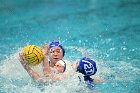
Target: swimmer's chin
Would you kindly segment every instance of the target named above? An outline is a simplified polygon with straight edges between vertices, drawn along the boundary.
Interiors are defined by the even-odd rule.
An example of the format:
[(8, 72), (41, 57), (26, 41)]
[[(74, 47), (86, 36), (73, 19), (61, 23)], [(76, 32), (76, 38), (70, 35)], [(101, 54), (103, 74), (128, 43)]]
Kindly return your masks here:
[(56, 62), (60, 60), (59, 58), (53, 58)]

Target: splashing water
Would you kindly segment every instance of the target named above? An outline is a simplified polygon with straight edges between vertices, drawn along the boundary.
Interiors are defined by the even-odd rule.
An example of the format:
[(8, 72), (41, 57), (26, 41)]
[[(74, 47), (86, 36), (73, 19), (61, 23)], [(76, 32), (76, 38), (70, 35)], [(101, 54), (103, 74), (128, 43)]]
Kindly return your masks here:
[[(54, 93), (58, 92), (65, 93), (91, 93), (96, 90), (96, 92), (99, 91), (105, 93), (109, 90), (109, 91), (113, 92), (117, 90), (118, 89), (121, 91), (125, 92), (126, 90), (124, 89), (129, 87), (130, 90), (135, 87), (131, 85), (138, 80), (137, 75), (139, 75), (140, 73), (140, 69), (133, 67), (131, 63), (123, 62), (110, 62), (96, 61), (97, 63), (98, 71), (95, 77), (101, 77), (104, 81), (105, 82), (101, 83), (95, 85), (95, 90), (92, 90), (92, 91), (85, 87), (81, 85), (82, 86), (78, 85), (78, 83), (79, 81), (77, 77), (71, 77), (65, 80), (60, 81), (53, 83), (49, 83), (43, 84), (35, 82), (34, 82), (24, 69), (18, 60), (18, 55), (19, 51), (15, 52), (17, 53), (12, 54), (9, 56), (4, 60), (2, 60), (2, 64), (3, 63), (0, 67), (0, 79), (1, 87), (0, 91), (3, 93), (8, 93), (10, 90), (10, 93), (32, 93), (32, 92), (37, 93), (47, 93), (45, 92)], [(74, 47), (70, 47), (70, 46), (66, 48), (71, 52), (76, 54), (78, 52), (73, 51), (74, 50), (78, 48)], [(78, 51), (80, 50), (84, 50), (85, 49), (79, 48)]]
[[(74, 0), (1, 0), (0, 3), (0, 53), (0, 93), (49, 93), (47, 92), (54, 93), (58, 92), (67, 93), (92, 93), (96, 92), (103, 93), (139, 93), (140, 89), (140, 56), (139, 58), (140, 52), (140, 17), (139, 19), (140, 14), (139, 10), (140, 6), (139, 0)], [(78, 85), (79, 81), (75, 75), (63, 81), (53, 83), (49, 83), (41, 84), (33, 81), (26, 71), (24, 69), (18, 60), (19, 47), (23, 47), (26, 43), (38, 45), (52, 40), (58, 40), (62, 41), (67, 53), (64, 58), (65, 59), (73, 62), (80, 59), (83, 55), (89, 57), (97, 62), (97, 66), (98, 70), (94, 78), (99, 77), (103, 79), (103, 83), (97, 83), (95, 86), (95, 91), (87, 89), (84, 85)], [(36, 70), (42, 73), (41, 68), (37, 68)]]
[(33, 81), (26, 71), (24, 69), (20, 63), (18, 59), (18, 53), (20, 52), (15, 52), (17, 53), (12, 54), (9, 56), (4, 60), (2, 60), (2, 64), (3, 63), (0, 67), (0, 79), (1, 87), (0, 91), (3, 93), (8, 93), (10, 90), (10, 93), (28, 93), (26, 92), (30, 93), (34, 92), (35, 93), (46, 93), (44, 92), (56, 93), (58, 91), (62, 93), (72, 93), (78, 91), (82, 91), (80, 90), (84, 88), (83, 87), (78, 85), (78, 78), (70, 78), (64, 81), (59, 81), (55, 83), (48, 84), (44, 84), (38, 83)]

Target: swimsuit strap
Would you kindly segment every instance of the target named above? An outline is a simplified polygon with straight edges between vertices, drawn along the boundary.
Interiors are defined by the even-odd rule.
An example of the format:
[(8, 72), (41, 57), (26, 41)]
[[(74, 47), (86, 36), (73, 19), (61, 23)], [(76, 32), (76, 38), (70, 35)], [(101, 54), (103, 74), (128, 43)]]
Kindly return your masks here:
[(62, 61), (64, 62), (64, 71), (63, 72), (67, 71), (66, 70), (66, 63), (63, 59)]

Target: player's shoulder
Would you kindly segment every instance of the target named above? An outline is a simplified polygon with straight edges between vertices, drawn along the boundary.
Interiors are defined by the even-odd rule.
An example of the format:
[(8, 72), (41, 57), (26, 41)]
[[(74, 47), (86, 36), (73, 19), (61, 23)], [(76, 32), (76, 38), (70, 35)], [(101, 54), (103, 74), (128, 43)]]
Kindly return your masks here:
[(73, 70), (72, 63), (71, 61), (65, 60), (64, 60), (66, 64), (66, 71), (72, 71)]
[(72, 62), (67, 60), (64, 60), (67, 66), (68, 65), (72, 65)]

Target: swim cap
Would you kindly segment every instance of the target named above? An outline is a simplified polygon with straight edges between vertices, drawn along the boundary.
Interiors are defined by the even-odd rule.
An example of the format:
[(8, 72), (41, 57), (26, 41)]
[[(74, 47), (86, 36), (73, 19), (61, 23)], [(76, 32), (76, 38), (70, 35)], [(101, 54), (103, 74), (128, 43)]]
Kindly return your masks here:
[(61, 48), (63, 53), (63, 57), (65, 54), (65, 50), (64, 49), (58, 40), (54, 41), (52, 41), (49, 45), (49, 49), (53, 48), (53, 47), (57, 46)]
[(85, 57), (81, 59), (78, 67), (77, 66), (77, 71), (83, 74), (85, 75), (83, 76), (89, 76), (93, 75), (97, 72), (96, 63), (92, 60), (89, 58)]
[(66, 68), (66, 64), (64, 60), (60, 60), (56, 63), (58, 63), (62, 66), (64, 67), (64, 71), (62, 72), (65, 72)]

